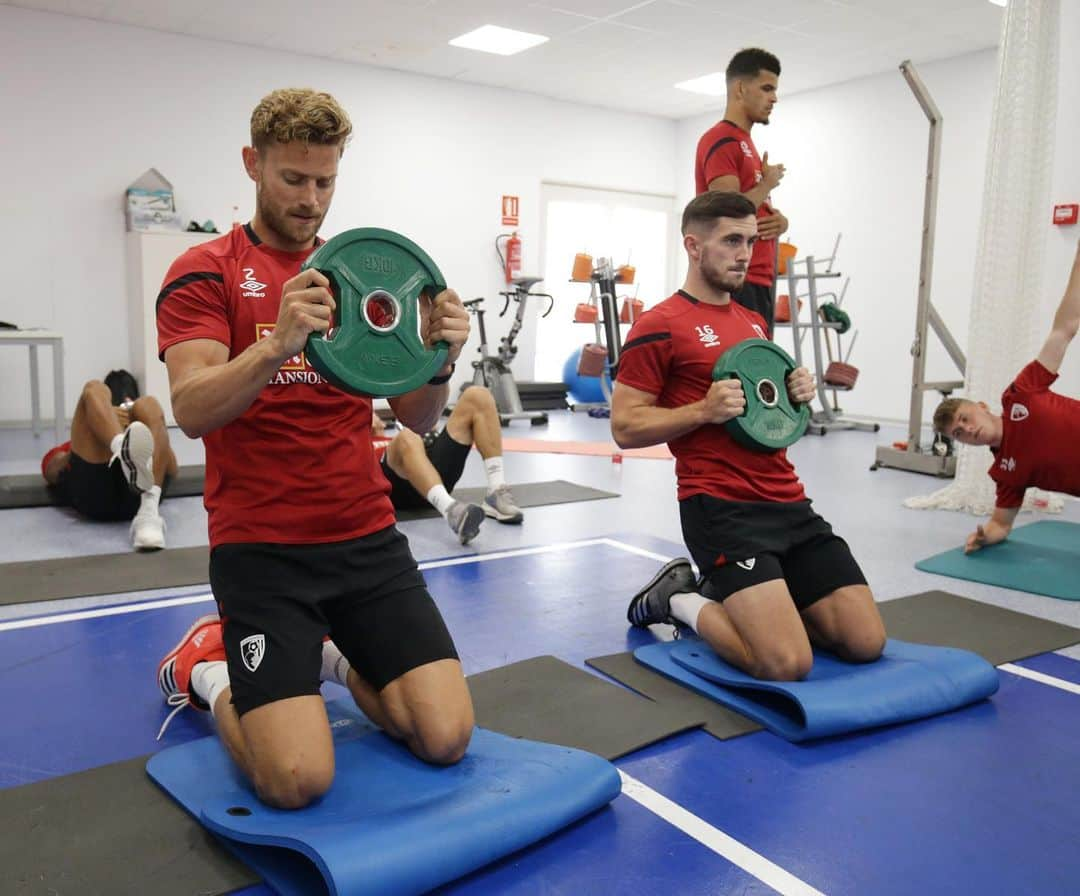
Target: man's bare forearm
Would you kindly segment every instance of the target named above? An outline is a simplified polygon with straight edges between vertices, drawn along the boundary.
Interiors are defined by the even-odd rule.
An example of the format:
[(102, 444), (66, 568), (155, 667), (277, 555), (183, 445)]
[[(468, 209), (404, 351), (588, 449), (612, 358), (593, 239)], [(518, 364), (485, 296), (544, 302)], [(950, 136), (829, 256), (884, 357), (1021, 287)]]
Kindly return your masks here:
[(242, 353), (226, 363), (202, 367), (188, 371), (171, 387), (171, 399), (175, 418), (185, 434), (192, 438), (198, 438), (227, 424), (243, 414), (280, 367), (283, 361), (269, 340), (261, 340), (252, 344)]
[(706, 422), (704, 414), (705, 401), (701, 401), (675, 408), (664, 408), (652, 406), (641, 406), (620, 412), (612, 417), (612, 434), (617, 444), (623, 448), (633, 448), (646, 447), (669, 441), (696, 429)]

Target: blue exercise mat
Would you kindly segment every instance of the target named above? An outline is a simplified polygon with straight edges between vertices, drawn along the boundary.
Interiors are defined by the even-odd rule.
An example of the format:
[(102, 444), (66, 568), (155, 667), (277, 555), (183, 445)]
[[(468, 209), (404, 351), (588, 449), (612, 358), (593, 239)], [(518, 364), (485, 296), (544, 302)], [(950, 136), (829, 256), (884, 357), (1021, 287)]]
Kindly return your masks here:
[(451, 767), (428, 766), (370, 724), (348, 698), (328, 704), (336, 750), (336, 778), (330, 791), (316, 804), (297, 811), (274, 810), (260, 803), (215, 736), (161, 751), (147, 762), (147, 773), (283, 896), (423, 893), (548, 836), (610, 802), (621, 790), (620, 776), (608, 760), (577, 750), (513, 738), (476, 728), (465, 759)]
[(916, 719), (955, 709), (992, 695), (999, 687), (998, 671), (980, 656), (963, 650), (888, 640), (882, 657), (872, 664), (852, 664), (815, 650), (813, 668), (805, 680), (794, 682), (760, 681), (724, 662), (701, 640), (694, 638), (648, 645), (633, 651), (636, 660), (697, 692), (743, 714), (790, 741), (797, 742)]
[(1080, 525), (1063, 521), (1040, 521), (1013, 529), (1006, 541), (966, 555), (961, 547), (941, 553), (916, 563), (916, 568), (923, 571), (1068, 600), (1080, 600)]

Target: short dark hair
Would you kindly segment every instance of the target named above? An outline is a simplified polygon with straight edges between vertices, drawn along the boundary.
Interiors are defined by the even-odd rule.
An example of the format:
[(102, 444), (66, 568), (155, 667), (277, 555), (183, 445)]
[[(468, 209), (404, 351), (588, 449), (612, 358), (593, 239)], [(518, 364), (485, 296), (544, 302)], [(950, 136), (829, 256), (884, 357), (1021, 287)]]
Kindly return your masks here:
[(763, 49), (757, 48), (746, 48), (737, 52), (730, 61), (726, 70), (726, 81), (729, 86), (735, 80), (756, 78), (761, 70), (769, 71), (779, 77), (781, 73), (781, 66), (777, 56)]
[(743, 218), (756, 215), (756, 209), (753, 203), (740, 192), (709, 191), (699, 195), (689, 202), (683, 211), (681, 231), (684, 235), (694, 226), (707, 225), (711, 227), (720, 218)]
[(140, 393), (137, 381), (131, 373), (124, 369), (110, 371), (104, 378), (105, 385), (110, 389), (112, 406), (119, 406), (127, 398), (136, 399), (140, 397)]

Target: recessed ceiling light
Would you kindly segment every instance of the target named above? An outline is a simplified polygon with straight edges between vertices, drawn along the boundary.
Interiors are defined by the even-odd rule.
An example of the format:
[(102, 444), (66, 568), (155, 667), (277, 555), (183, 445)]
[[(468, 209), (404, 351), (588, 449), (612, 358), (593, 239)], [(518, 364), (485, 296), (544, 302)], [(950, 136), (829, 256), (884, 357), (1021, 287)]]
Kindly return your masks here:
[(991, 3), (1000, 7), (1006, 7), (1009, 0), (989, 0)]
[(506, 56), (515, 54), (548, 41), (549, 37), (491, 25), (486, 25), (449, 41), (449, 45)]
[(724, 96), (727, 92), (726, 76), (724, 72), (718, 72), (674, 84), (676, 88), (696, 93), (712, 96)]

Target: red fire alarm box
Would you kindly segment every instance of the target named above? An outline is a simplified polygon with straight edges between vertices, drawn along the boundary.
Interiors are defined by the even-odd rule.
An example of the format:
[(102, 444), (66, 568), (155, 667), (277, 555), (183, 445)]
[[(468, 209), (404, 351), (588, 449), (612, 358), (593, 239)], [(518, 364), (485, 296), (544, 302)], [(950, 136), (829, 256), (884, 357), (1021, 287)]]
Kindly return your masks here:
[(1056, 225), (1068, 225), (1078, 223), (1078, 213), (1080, 213), (1080, 205), (1076, 204), (1063, 204), (1054, 206), (1053, 215), (1053, 223)]

